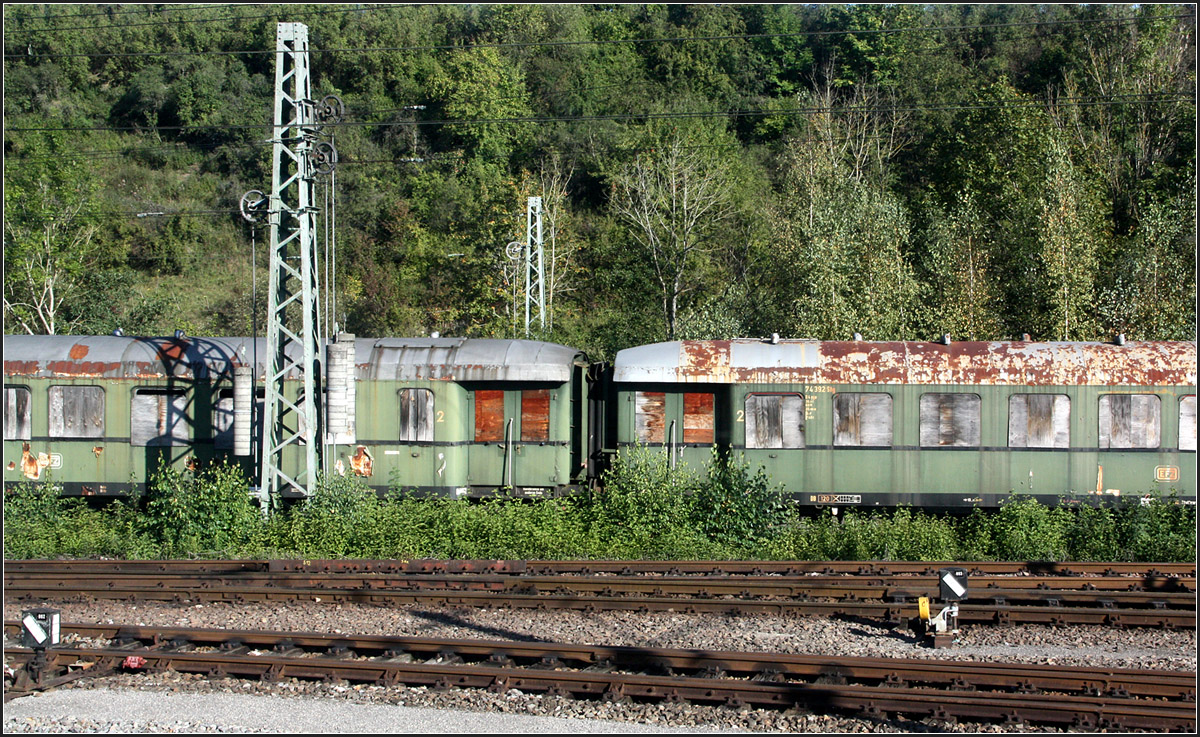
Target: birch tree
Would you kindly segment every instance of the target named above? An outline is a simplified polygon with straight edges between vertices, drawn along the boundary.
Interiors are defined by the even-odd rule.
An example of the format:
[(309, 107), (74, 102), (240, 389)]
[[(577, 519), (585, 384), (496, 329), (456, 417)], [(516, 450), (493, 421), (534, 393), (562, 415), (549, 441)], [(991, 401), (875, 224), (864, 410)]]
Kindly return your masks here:
[(638, 155), (635, 161), (621, 168), (614, 179), (610, 207), (620, 219), (631, 226), (632, 236), (652, 266), (660, 293), (668, 341), (676, 338), (680, 297), (696, 288), (695, 270), (698, 261), (715, 248), (717, 227), (732, 214), (733, 207), (730, 177), (721, 162), (703, 149), (686, 147), (678, 136), (659, 149)]

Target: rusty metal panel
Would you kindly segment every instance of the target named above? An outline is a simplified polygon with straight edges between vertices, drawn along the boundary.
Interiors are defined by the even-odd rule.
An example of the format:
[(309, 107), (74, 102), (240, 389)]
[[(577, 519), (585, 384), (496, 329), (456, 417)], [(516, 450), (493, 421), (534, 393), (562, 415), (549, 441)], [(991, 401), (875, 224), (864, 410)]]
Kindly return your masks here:
[(31, 396), (30, 391), (27, 387), (5, 386), (4, 427), (4, 440), (31, 440)]
[(1106, 394), (1099, 397), (1099, 448), (1160, 448), (1161, 426), (1161, 401), (1158, 396), (1150, 394)]
[(891, 447), (893, 434), (892, 417), (892, 396), (885, 393), (839, 393), (834, 396), (834, 445), (848, 447)]
[(999, 385), (1018, 386), (1122, 385), (1185, 386), (1196, 384), (1196, 344), (1192, 342), (1131, 342), (1121, 345), (1098, 343), (1001, 341), (993, 342), (885, 342), (786, 340), (774, 343), (740, 338), (733, 341), (680, 341), (620, 350), (614, 365), (615, 382), (777, 383)]
[(1013, 394), (1009, 401), (1009, 447), (1049, 448), (1070, 448), (1070, 399), (1067, 395), (1047, 394)]
[(528, 442), (544, 442), (549, 440), (550, 402), (550, 391), (546, 389), (521, 391), (521, 440)]
[(804, 396), (797, 394), (751, 394), (746, 397), (744, 412), (746, 447), (762, 449), (805, 448)]
[(665, 436), (665, 392), (635, 392), (635, 416), (636, 434), (638, 441), (646, 443), (663, 443)]
[(135, 390), (131, 400), (130, 429), (130, 444), (137, 447), (181, 446), (189, 444), (189, 426), (187, 414), (187, 396), (185, 391), (165, 388)]
[(979, 447), (981, 438), (981, 397), (976, 394), (952, 393), (930, 393), (921, 395), (919, 406), (920, 445), (927, 448), (946, 447)]
[(684, 411), (683, 420), (683, 443), (688, 444), (712, 444), (715, 438), (714, 429), (714, 395), (710, 393), (684, 393), (683, 398)]
[(495, 442), (504, 441), (504, 390), (476, 390), (475, 395), (475, 434), (474, 438), (476, 442)]
[(432, 391), (427, 389), (405, 389), (399, 391), (399, 442), (425, 442), (434, 440), (434, 396)]
[(1197, 424), (1196, 407), (1196, 395), (1191, 395), (1180, 398), (1179, 442), (1178, 446), (1180, 450), (1196, 451)]
[(51, 437), (62, 438), (96, 438), (104, 436), (105, 393), (102, 387), (88, 386), (51, 386), (48, 391), (49, 409), (49, 433)]

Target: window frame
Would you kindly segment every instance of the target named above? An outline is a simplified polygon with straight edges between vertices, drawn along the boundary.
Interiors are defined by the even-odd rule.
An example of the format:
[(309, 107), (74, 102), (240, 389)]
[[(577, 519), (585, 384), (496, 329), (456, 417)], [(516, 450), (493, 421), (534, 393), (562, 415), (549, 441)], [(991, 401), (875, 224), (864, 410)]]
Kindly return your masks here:
[[(105, 388), (97, 385), (57, 384), (49, 387), (47, 391), (48, 402), (47, 407), (48, 426), (47, 435), (53, 439), (68, 439), (101, 438), (105, 437), (106, 420), (105, 415), (107, 407)], [(84, 432), (68, 432), (65, 410), (67, 399), (65, 395), (68, 390), (76, 391), (93, 390), (99, 398), (98, 412), (93, 410), (91, 419), (99, 419), (98, 423), (83, 423), (95, 425), (94, 429)], [(54, 399), (56, 393), (63, 395), (59, 400)], [(56, 404), (59, 412), (56, 416)]]
[[(747, 392), (743, 402), (743, 425), (746, 448), (756, 450), (789, 449), (802, 449), (806, 447), (806, 396), (800, 392)], [(778, 444), (760, 444), (764, 434), (758, 430), (763, 408), (762, 399), (778, 399), (778, 422), (777, 433), (768, 428), (769, 435), (764, 442), (773, 443), (778, 437)], [(798, 423), (794, 426), (795, 433), (790, 439), (787, 430), (790, 425), (788, 415), (797, 415)], [(788, 399), (795, 399), (797, 405), (789, 409), (786, 405)], [(756, 406), (752, 411), (751, 405), (752, 400)]]
[[(979, 394), (972, 392), (927, 392), (920, 396), (918, 404), (919, 446), (923, 449), (954, 448), (982, 448), (982, 399)], [(943, 442), (947, 435), (947, 423), (954, 437), (952, 442)], [(937, 423), (932, 427), (928, 422), (936, 414)], [(937, 401), (936, 407), (928, 407), (930, 401)], [(973, 405), (973, 407), (961, 408), (960, 404)], [(965, 420), (959, 418), (965, 412), (967, 416)]]
[[(5, 384), (4, 425), (3, 440), (32, 440), (32, 392), (30, 386), (15, 384)], [(24, 404), (22, 412), (21, 402), (17, 399), (23, 391), (24, 395)], [(12, 432), (10, 432), (10, 420), (12, 425)]]
[[(134, 447), (184, 447), (194, 444), (192, 423), (188, 421), (189, 398), (187, 389), (172, 387), (137, 387), (130, 393), (130, 445)], [(166, 423), (165, 427), (155, 422), (155, 429), (163, 431), (144, 438), (136, 419), (135, 408), (143, 397), (156, 397), (167, 398), (165, 408), (161, 404), (165, 399), (158, 399), (160, 406), (156, 411)], [(177, 406), (176, 401), (181, 402), (181, 406)], [(182, 427), (183, 434), (177, 432)], [(172, 409), (176, 412), (173, 418)]]
[[(890, 449), (894, 447), (895, 439), (895, 399), (890, 392), (839, 392), (833, 395), (832, 403), (833, 407), (832, 418), (833, 426), (832, 445), (836, 448)], [(869, 397), (872, 403), (886, 398), (887, 418), (886, 443), (870, 443), (864, 441), (872, 435), (884, 435), (873, 429), (870, 434), (864, 433), (862, 427), (863, 397)], [(849, 442), (846, 434), (849, 423), (842, 422), (844, 410), (843, 406), (844, 400), (853, 398), (857, 401), (859, 408), (856, 417), (847, 417), (858, 425), (853, 438), (857, 442)], [(873, 413), (876, 409), (868, 407), (869, 411)]]

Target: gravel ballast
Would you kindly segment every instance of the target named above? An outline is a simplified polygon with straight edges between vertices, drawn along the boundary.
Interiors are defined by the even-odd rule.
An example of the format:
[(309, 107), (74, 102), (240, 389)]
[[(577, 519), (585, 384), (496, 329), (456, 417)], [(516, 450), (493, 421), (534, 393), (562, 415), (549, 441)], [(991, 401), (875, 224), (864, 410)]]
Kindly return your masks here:
[[(1196, 631), (1076, 626), (965, 627), (954, 647), (934, 650), (910, 630), (861, 619), (665, 613), (550, 611), (502, 609), (433, 608), (414, 605), (391, 608), (350, 604), (162, 604), (109, 601), (69, 602), (5, 602), (5, 618), (16, 619), (22, 610), (47, 605), (61, 610), (64, 622), (454, 638), (561, 642), (602, 645), (1026, 663), (1186, 671), (1196, 671)], [(79, 680), (66, 691), (106, 688), (140, 692), (303, 699), (303, 704), (393, 705), (490, 715), (485, 727), (447, 726), (445, 731), (507, 731), (498, 715), (608, 720), (632, 729), (668, 727), (686, 730), (822, 732), (1013, 731), (1001, 725), (955, 724), (900, 719), (881, 721), (833, 715), (678, 704), (646, 704), (575, 700), (516, 691), (500, 694), (468, 689), (437, 690), (283, 680), (275, 683), (164, 673)], [(165, 699), (160, 713), (133, 726), (118, 720), (95, 720), (67, 710), (56, 717), (41, 715), (12, 716), (24, 701), (48, 698), (30, 695), (10, 703), (6, 709), (4, 732), (124, 732), (305, 731), (300, 722), (290, 721), (259, 730), (247, 718), (247, 709), (214, 702), (205, 721), (178, 720)], [(396, 731), (393, 717), (382, 717), (374, 729), (350, 729), (349, 715), (320, 731)], [(602, 731), (595, 728), (557, 725), (544, 731)], [(1059, 731), (1025, 726), (1019, 731)], [(443, 731), (429, 726), (415, 731)]]

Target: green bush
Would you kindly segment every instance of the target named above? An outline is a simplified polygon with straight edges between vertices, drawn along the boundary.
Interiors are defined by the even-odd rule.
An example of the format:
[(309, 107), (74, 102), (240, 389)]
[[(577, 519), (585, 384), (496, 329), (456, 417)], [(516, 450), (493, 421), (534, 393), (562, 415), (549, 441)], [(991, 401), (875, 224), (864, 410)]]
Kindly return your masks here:
[(137, 526), (145, 538), (143, 544), (157, 545), (161, 557), (234, 557), (258, 554), (262, 550), (264, 527), (261, 514), (250, 498), (248, 488), (240, 469), (233, 465), (219, 464), (200, 473), (163, 466), (152, 475), (144, 500), (144, 512)]
[(4, 496), (4, 554), (6, 559), (49, 558), (62, 556), (77, 557), (124, 557), (128, 554), (129, 524), (130, 516), (123, 505), (116, 511), (92, 510), (84, 499), (61, 497), (62, 486), (52, 481), (36, 483), (26, 481), (6, 490)]
[(4, 493), (5, 557), (13, 559), (66, 556), (159, 557), (314, 557), (528, 559), (722, 559), (959, 561), (994, 560), (1073, 560), (1169, 562), (1195, 560), (1195, 507), (1173, 498), (1131, 500), (1122, 507), (1049, 508), (1028, 497), (1014, 496), (997, 511), (974, 510), (968, 515), (932, 514), (903, 507), (892, 511), (848, 509), (840, 516), (786, 502), (761, 474), (717, 456), (703, 477), (683, 464), (673, 469), (663, 453), (637, 448), (618, 454), (602, 488), (569, 497), (534, 500), (499, 498), (481, 502), (452, 499), (416, 499), (397, 491), (384, 500), (353, 476), (324, 479), (313, 496), (264, 518), (251, 500), (238, 468), (218, 465), (201, 474), (166, 468), (155, 474), (144, 497), (93, 509), (86, 500), (62, 497), (59, 484), (22, 482)]

